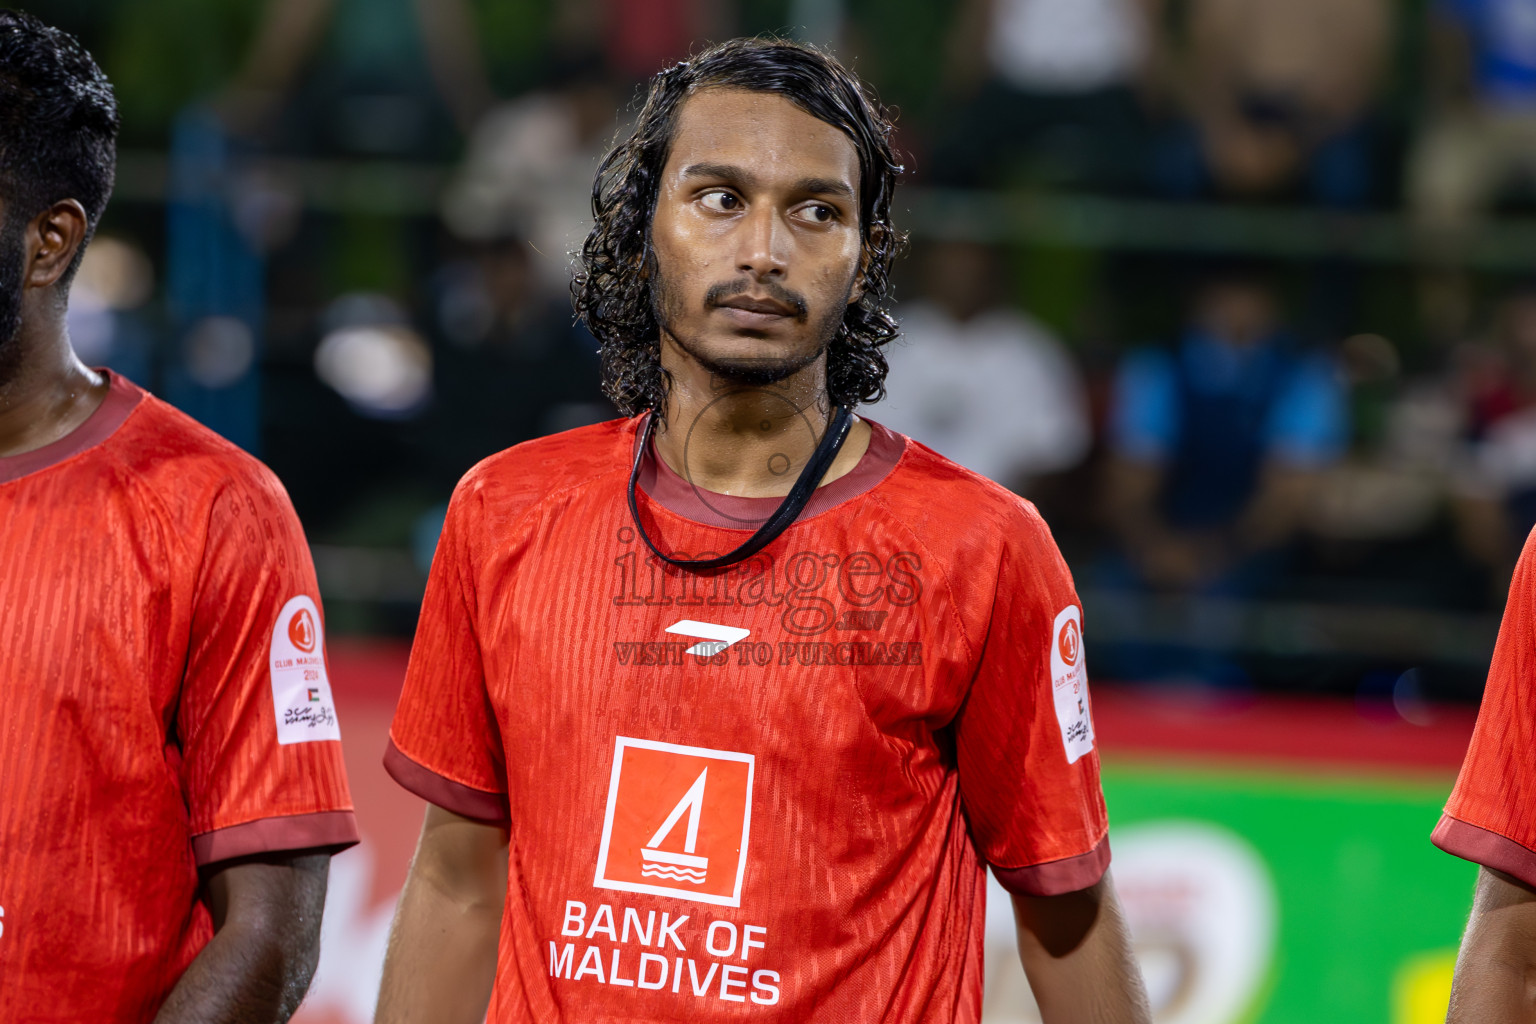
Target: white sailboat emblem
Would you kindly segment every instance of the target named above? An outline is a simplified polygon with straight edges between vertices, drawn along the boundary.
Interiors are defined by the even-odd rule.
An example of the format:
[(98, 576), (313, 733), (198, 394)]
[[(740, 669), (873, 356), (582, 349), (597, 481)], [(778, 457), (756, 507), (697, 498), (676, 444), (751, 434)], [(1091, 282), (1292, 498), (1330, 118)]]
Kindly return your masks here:
[[(698, 828), (708, 770), (706, 766), (701, 773), (640, 852), (643, 864), (640, 874), (700, 884), (705, 881), (708, 867), (708, 857), (696, 855)], [(688, 819), (682, 853), (657, 849), (672, 831), (686, 810)]]

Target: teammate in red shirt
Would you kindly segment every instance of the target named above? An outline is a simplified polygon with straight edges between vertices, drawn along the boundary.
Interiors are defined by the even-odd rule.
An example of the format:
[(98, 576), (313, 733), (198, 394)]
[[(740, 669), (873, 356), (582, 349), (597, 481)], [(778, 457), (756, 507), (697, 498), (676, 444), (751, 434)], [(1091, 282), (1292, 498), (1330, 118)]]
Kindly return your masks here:
[(1470, 922), (1456, 964), (1449, 1020), (1452, 1024), (1510, 1024), (1531, 1020), (1530, 980), (1536, 973), (1536, 777), (1536, 646), (1536, 534), (1529, 536), (1516, 568), (1472, 740), (1453, 791), (1432, 839), (1441, 849), (1481, 865)]
[(898, 240), (888, 220), (896, 167), (886, 118), (855, 78), (821, 53), (791, 44), (736, 40), (657, 75), (634, 135), (607, 159), (595, 188), (597, 223), (585, 247), (577, 308), (602, 341), (606, 390), (632, 417), (517, 446), (475, 467), (457, 488), (441, 538), (385, 763), (396, 779), (431, 802), (390, 941), (378, 1020), (504, 1022), (714, 1020), (953, 1022), (980, 1018), (986, 864), (1014, 894), (1023, 962), (1048, 1022), (1148, 1021), (1148, 1011), (1113, 889), (1075, 591), (1048, 531), (1028, 502), (848, 410), (883, 393), (887, 271)]
[(330, 852), (357, 841), (325, 666), (318, 596), (305, 540), (281, 485), (255, 460), (119, 377), (86, 369), (71, 350), (64, 323), (69, 281), (111, 190), (117, 117), (109, 83), (77, 41), (23, 14), (0, 11), (0, 658), (0, 1015), (6, 1021), (237, 1024), (288, 1020), (314, 970)]

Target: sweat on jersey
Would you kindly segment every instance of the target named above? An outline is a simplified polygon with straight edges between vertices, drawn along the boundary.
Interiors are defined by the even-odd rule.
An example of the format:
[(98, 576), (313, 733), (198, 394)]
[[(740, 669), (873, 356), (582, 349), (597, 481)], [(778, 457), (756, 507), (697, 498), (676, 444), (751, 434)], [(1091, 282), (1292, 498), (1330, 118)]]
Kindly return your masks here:
[(77, 430), (43, 449), (0, 460), (0, 865), (0, 1019), (33, 1022), (149, 1022), (213, 931), (208, 909), (197, 897), (198, 866), (263, 852), (349, 845), (358, 841), (326, 671), (318, 592), (307, 546), (286, 493), (257, 460), (115, 375), (103, 404)]
[(1470, 746), (1443, 814), (1431, 837), (1433, 842), (1448, 853), (1516, 877), (1529, 886), (1536, 886), (1536, 819), (1531, 810), (1536, 800), (1536, 697), (1531, 681), (1536, 673), (1536, 533), (1529, 535), (1516, 567)]
[[(1025, 500), (873, 422), (870, 448), (851, 473), (817, 489), (800, 519), (764, 551), (741, 565), (700, 573), (662, 568), (637, 535), (624, 495), (641, 419), (614, 421), (522, 444), (480, 463), (456, 488), (431, 574), (385, 765), (402, 785), (447, 810), (510, 828), (509, 876), (490, 1022), (717, 1020), (961, 1022), (980, 1018), (986, 863), (1014, 891), (1050, 895), (1091, 886), (1108, 867), (1107, 825), (1089, 711), (1077, 595), (1045, 523)], [(780, 503), (697, 490), (652, 455), (641, 477), (644, 528), (663, 551), (695, 558), (732, 550)]]

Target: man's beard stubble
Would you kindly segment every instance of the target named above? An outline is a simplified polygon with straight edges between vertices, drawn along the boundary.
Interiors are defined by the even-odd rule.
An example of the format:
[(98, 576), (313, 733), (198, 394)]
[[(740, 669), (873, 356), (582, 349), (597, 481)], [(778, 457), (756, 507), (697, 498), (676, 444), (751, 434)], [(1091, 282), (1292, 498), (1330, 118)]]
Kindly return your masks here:
[[(679, 347), (726, 387), (766, 387), (783, 381), (821, 358), (834, 340), (843, 320), (846, 303), (831, 307), (826, 313), (810, 321), (817, 344), (808, 351), (794, 351), (757, 358), (712, 357), (697, 338), (686, 336), (671, 326), (680, 322), (684, 301), (668, 284), (665, 277), (653, 270), (656, 287), (652, 289), (652, 312), (661, 332), (672, 337)], [(809, 321), (808, 305), (801, 296), (769, 280), (761, 286), (773, 299), (791, 306), (797, 311), (797, 320)], [(730, 298), (748, 292), (751, 288), (742, 281), (713, 284), (702, 301), (706, 310), (714, 308)], [(848, 296), (852, 293), (853, 282), (849, 281)]]

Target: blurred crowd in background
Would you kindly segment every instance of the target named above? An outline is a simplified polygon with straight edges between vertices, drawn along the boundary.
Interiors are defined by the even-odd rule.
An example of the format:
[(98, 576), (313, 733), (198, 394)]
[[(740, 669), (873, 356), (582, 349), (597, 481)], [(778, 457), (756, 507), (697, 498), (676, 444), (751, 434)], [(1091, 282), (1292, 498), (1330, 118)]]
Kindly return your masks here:
[(286, 482), (312, 541), (333, 631), (408, 636), (448, 493), (473, 462), (518, 441), (616, 415), (599, 391), (595, 341), (574, 323), (567, 288), (598, 161), (636, 112), (646, 77), (711, 40), (770, 31), (830, 47), (898, 110), (898, 146), (909, 168), (895, 207), (912, 245), (895, 278), (903, 337), (890, 352), (889, 399), (862, 411), (1037, 501), (1060, 540), (1084, 598), (1094, 676), (1114, 680), (1349, 693), (1411, 720), (1430, 699), (1476, 699), (1514, 559), (1536, 519), (1536, 0), (220, 0), (23, 0), (22, 6), (81, 37), (116, 84), (125, 118), (117, 194), (74, 290), (70, 330), (84, 359), (129, 375), (265, 459)]

